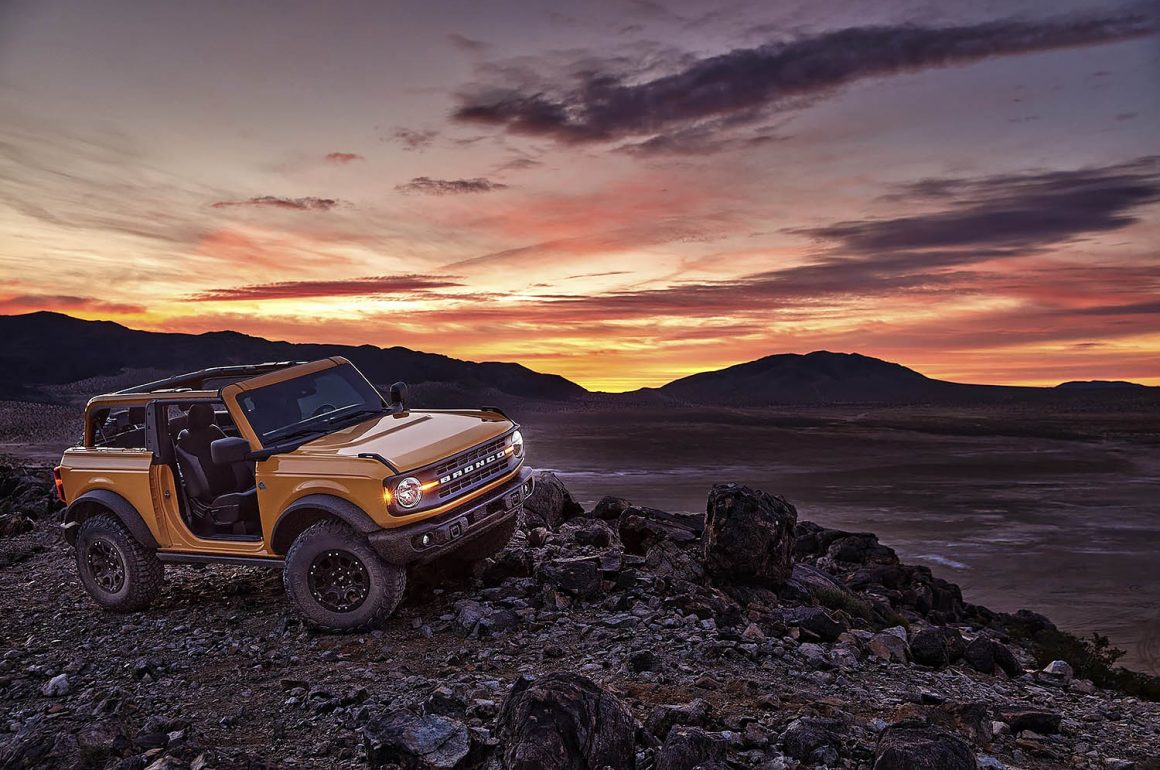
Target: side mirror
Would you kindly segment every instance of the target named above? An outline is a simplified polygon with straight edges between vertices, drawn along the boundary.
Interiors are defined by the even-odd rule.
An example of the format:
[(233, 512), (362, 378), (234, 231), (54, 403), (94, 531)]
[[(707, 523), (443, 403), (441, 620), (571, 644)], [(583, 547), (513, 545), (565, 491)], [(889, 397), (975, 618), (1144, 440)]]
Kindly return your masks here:
[(229, 465), (247, 460), (250, 454), (250, 443), (243, 437), (228, 437), (215, 440), (210, 444), (211, 459), (214, 463), (220, 465)]
[(391, 385), (390, 390), (389, 399), (392, 406), (396, 406), (401, 410), (406, 408), (405, 406), (409, 398), (408, 386), (405, 382), (399, 381)]

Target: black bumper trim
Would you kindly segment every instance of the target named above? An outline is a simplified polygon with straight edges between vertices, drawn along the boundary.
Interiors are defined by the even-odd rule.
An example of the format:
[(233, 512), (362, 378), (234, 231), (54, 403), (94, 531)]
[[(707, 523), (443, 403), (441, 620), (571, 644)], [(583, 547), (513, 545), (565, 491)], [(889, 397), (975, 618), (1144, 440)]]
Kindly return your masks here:
[[(368, 540), (377, 553), (388, 563), (397, 564), (425, 563), (452, 552), (488, 531), (518, 515), (527, 496), (524, 485), (532, 479), (532, 471), (524, 466), (516, 476), (482, 497), (432, 518), (394, 528), (382, 529), (368, 534)], [(427, 546), (422, 543), (425, 535), (431, 540)]]

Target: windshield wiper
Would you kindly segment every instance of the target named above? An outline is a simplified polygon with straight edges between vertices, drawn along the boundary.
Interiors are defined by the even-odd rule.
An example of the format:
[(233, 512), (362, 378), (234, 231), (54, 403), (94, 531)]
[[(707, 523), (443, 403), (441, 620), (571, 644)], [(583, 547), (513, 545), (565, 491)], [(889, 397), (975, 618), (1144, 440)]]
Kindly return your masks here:
[(280, 443), (284, 442), (288, 439), (291, 439), (314, 434), (323, 435), (327, 432), (321, 427), (313, 427), (309, 428), (302, 428), (282, 434), (278, 434), (271, 436), (268, 440)]
[(323, 424), (328, 425), (343, 420), (347, 420), (351, 418), (358, 418), (375, 415), (382, 414), (387, 411), (383, 408), (365, 408), (353, 412), (338, 414), (322, 420)]

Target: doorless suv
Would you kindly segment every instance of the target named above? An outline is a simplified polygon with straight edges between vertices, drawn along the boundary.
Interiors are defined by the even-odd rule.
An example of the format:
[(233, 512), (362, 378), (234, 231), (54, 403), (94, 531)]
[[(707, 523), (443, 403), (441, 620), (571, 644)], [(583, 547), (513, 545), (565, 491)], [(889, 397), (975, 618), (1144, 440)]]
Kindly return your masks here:
[(386, 398), (346, 359), (336, 357), (308, 363), (285, 362), (208, 369), (93, 398), (86, 407), (82, 443), (65, 451), (56, 473), (57, 492), (66, 504), (65, 538), (74, 547), (82, 584), (100, 605), (117, 611), (145, 608), (158, 595), (166, 562), (223, 563), (281, 567), (287, 593), (298, 610), (313, 625), (334, 631), (373, 627), (391, 614), (403, 596), (407, 566), (446, 556), (467, 561), (485, 558), (503, 548), (515, 529), (520, 510), (533, 487), (531, 472), (524, 467), (524, 441), (518, 426), (498, 409), (410, 410), (404, 383), (396, 383)]

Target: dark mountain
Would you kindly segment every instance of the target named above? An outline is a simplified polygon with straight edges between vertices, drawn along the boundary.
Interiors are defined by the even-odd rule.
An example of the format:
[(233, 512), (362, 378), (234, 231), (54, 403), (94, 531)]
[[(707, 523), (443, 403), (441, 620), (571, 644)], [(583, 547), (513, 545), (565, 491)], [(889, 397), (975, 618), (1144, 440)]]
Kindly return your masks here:
[[(195, 335), (137, 331), (109, 321), (87, 321), (56, 313), (41, 312), (0, 317), (0, 399), (46, 399), (46, 386), (58, 386), (94, 378), (114, 378), (125, 370), (148, 370), (162, 375), (182, 373), (212, 366), (273, 361), (312, 360), (338, 355), (352, 360), (375, 384), (383, 385), (400, 380), (429, 389), (437, 401), (458, 400), (460, 405), (477, 405), (483, 397), (504, 395), (530, 399), (563, 400), (588, 393), (584, 388), (557, 375), (537, 373), (519, 364), (490, 362), (474, 363), (400, 347), (355, 346), (280, 342), (228, 331)], [(427, 398), (423, 405), (434, 405)]]
[(1106, 380), (1089, 380), (1087, 381), (1068, 381), (1055, 386), (1057, 389), (1078, 391), (1087, 390), (1133, 390), (1146, 389), (1148, 386), (1137, 383), (1119, 380), (1110, 381)]
[(869, 403), (913, 403), (987, 399), (1038, 389), (958, 384), (932, 379), (901, 365), (857, 354), (819, 351), (807, 354), (778, 354), (715, 371), (700, 373), (676, 380), (658, 389), (658, 393), (691, 403), (755, 406), (778, 404)]

